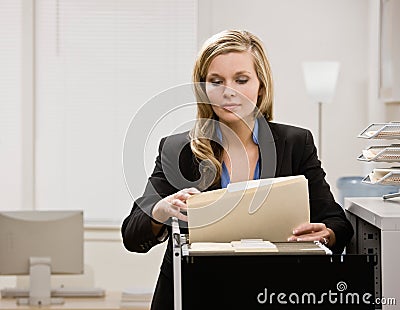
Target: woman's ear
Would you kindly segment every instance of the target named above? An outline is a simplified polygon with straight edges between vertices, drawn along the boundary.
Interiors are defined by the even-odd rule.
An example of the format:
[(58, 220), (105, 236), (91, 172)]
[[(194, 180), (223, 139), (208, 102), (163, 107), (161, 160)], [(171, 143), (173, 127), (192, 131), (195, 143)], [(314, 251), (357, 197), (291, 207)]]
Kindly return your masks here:
[(264, 93), (265, 87), (260, 85), (258, 92), (258, 96), (262, 96)]

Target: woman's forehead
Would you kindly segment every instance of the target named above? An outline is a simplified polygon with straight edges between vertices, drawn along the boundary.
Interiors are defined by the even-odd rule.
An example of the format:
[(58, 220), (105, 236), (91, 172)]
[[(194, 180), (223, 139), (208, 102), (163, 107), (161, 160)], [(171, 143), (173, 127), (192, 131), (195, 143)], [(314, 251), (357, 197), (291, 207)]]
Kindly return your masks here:
[(213, 59), (210, 64), (207, 71), (207, 75), (220, 75), (223, 73), (246, 73), (251, 74), (255, 72), (254, 65), (254, 59), (250, 52), (230, 52), (228, 53), (220, 54)]

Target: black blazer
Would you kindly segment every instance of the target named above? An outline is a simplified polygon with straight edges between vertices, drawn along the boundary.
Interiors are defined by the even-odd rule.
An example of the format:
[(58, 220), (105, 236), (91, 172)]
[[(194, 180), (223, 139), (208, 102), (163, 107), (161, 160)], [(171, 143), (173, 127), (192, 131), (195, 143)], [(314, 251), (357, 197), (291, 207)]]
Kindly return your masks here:
[[(336, 203), (325, 178), (325, 173), (317, 156), (317, 151), (310, 131), (302, 128), (267, 121), (260, 119), (258, 137), (261, 161), (261, 178), (278, 177), (297, 175), (304, 175), (308, 181), (310, 205), (310, 222), (321, 222), (334, 231), (336, 236), (336, 244), (331, 250), (335, 253), (341, 253), (351, 238), (354, 232), (351, 224), (346, 217), (342, 207)], [(160, 199), (176, 192), (181, 189), (197, 185), (203, 168), (198, 163), (191, 150), (188, 131), (180, 134), (172, 135), (161, 140), (154, 170), (147, 183), (143, 196), (136, 199), (130, 214), (124, 219), (121, 229), (124, 246), (128, 251), (143, 253), (147, 252), (154, 246), (160, 243), (160, 236), (167, 230), (170, 236), (171, 230), (169, 225), (165, 225), (158, 236), (154, 236), (152, 232), (150, 215), (153, 207)], [(168, 238), (168, 245), (165, 253), (157, 286), (153, 299), (153, 310), (161, 304), (162, 309), (167, 309), (166, 302), (173, 308), (172, 257), (172, 245), (171, 238)], [(203, 190), (211, 190), (220, 188), (219, 184), (207, 187)], [(182, 230), (185, 234), (185, 223), (181, 223)]]

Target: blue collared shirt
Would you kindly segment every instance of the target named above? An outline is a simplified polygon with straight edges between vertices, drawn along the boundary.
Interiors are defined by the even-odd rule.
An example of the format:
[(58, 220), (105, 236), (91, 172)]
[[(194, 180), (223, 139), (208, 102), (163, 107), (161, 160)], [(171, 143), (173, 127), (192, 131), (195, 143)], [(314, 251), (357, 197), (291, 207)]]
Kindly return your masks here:
[[(222, 162), (222, 167), (221, 184), (221, 188), (226, 188), (227, 186), (230, 182), (230, 178), (228, 170), (224, 162)], [(258, 123), (258, 119), (255, 119), (255, 121), (252, 136), (253, 142), (258, 145), (259, 145), (258, 136), (258, 130), (259, 126)], [(260, 155), (256, 165), (253, 178), (254, 179), (259, 179), (260, 177)], [(222, 143), (222, 133), (220, 128), (217, 124), (216, 128), (216, 132), (217, 136)]]

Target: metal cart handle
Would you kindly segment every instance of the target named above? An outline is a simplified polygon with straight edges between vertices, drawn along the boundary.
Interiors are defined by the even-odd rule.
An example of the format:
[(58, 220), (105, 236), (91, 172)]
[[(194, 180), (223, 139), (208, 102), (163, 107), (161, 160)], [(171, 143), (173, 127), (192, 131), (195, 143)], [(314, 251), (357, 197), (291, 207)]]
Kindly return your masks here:
[(173, 245), (173, 262), (174, 284), (174, 310), (182, 310), (181, 282), (181, 254), (182, 256), (181, 247), (181, 238), (179, 224), (177, 217), (172, 217), (172, 235), (173, 241), (172, 239)]

